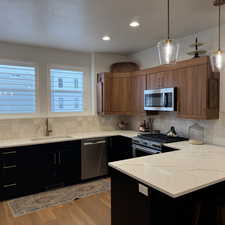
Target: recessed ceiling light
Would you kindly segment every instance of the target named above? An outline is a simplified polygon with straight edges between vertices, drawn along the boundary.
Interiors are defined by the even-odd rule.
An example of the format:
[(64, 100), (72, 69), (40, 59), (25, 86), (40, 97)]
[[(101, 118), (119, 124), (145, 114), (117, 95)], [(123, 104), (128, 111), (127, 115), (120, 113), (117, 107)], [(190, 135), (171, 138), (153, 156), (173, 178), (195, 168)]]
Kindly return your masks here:
[(131, 27), (139, 27), (140, 25), (141, 24), (137, 21), (133, 21), (128, 25)]
[(110, 41), (111, 39), (111, 37), (107, 35), (106, 35), (102, 37), (102, 40), (105, 41)]

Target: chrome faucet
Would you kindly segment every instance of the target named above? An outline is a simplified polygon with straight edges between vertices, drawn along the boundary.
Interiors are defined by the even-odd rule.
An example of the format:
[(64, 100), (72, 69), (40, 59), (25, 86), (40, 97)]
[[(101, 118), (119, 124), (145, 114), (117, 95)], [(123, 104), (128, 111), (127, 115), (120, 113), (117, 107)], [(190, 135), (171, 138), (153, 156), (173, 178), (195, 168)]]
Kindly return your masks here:
[(49, 129), (49, 122), (48, 118), (46, 118), (45, 125), (46, 130), (45, 131), (45, 136), (50, 136), (50, 133), (52, 133), (52, 131), (53, 130)]

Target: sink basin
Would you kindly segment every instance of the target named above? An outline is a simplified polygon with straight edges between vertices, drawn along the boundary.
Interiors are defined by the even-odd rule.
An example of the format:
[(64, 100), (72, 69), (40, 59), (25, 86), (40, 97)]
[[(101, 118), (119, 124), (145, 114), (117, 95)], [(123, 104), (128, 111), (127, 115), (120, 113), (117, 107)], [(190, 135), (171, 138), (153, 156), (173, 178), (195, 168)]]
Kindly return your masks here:
[(35, 141), (47, 140), (58, 139), (69, 139), (73, 137), (69, 136), (47, 136), (45, 137), (33, 138), (30, 140)]

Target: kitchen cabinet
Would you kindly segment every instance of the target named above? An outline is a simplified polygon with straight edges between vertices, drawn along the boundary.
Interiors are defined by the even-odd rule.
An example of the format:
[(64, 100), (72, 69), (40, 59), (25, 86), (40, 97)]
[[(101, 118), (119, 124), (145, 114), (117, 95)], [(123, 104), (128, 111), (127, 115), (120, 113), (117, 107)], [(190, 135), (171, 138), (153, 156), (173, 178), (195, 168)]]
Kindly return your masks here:
[(112, 73), (99, 73), (97, 76), (97, 111), (99, 115), (110, 114), (111, 114), (111, 99), (112, 81)]
[(178, 99), (177, 105), (178, 117), (184, 118), (197, 119), (214, 119), (219, 118), (219, 75), (216, 73), (212, 73), (208, 63), (197, 65), (177, 70), (178, 82)]
[(166, 66), (160, 66), (149, 69), (126, 73), (104, 73), (98, 74), (97, 94), (98, 110), (99, 114), (137, 115), (140, 114), (145, 114), (144, 107), (144, 89), (153, 89), (177, 87), (177, 116), (181, 118), (196, 119), (200, 119), (204, 120), (211, 119), (219, 119), (219, 99), (220, 73), (213, 73), (211, 69), (209, 57), (206, 56), (188, 60), (180, 61), (174, 65)]
[(113, 114), (124, 115), (131, 114), (131, 101), (130, 103), (131, 95), (131, 80), (130, 73), (99, 73), (97, 77), (97, 111), (99, 115)]
[[(150, 196), (147, 196), (139, 192), (139, 186), (138, 182), (129, 177), (122, 174), (118, 172), (113, 169), (111, 177), (111, 225), (134, 225), (138, 224), (145, 225), (151, 225), (151, 211)], [(147, 190), (148, 194), (148, 187)]]
[(205, 120), (210, 119), (219, 119), (219, 73), (213, 73), (211, 69), (210, 62), (208, 57), (199, 57), (201, 58), (182, 61), (168, 67), (163, 66), (152, 68), (147, 71), (147, 89), (153, 89), (164, 88), (177, 87), (177, 116), (181, 118), (196, 119), (201, 119)]
[(55, 143), (47, 144), (30, 146), (18, 147), (6, 149), (2, 149), (0, 152), (0, 198), (1, 200), (24, 195), (35, 193), (60, 185), (67, 185), (76, 183), (80, 181), (80, 176), (81, 172), (80, 165), (81, 160), (80, 157), (80, 141), (75, 141), (71, 142)]
[(127, 137), (119, 136), (112, 136), (114, 137), (110, 137), (108, 141), (109, 144), (108, 149), (108, 161), (110, 162), (122, 160), (132, 158), (132, 139)]
[(152, 89), (169, 88), (176, 87), (177, 85), (177, 80), (176, 71), (174, 70), (167, 70), (169, 71), (165, 71), (152, 74), (151, 73), (147, 75), (147, 89)]
[(146, 114), (146, 112), (144, 110), (144, 90), (146, 90), (146, 78), (147, 80), (146, 72), (142, 71), (136, 71), (131, 74), (131, 97), (132, 101), (131, 106), (131, 111), (133, 115), (135, 115)]
[(141, 71), (136, 72), (122, 73), (98, 73), (97, 92), (97, 111), (99, 115), (113, 114), (120, 115), (132, 115), (145, 114), (144, 107), (144, 91), (146, 88), (146, 73)]
[(130, 73), (113, 73), (113, 76), (111, 82), (112, 82), (111, 87), (111, 111), (113, 114), (117, 114), (124, 115), (131, 114), (131, 103), (132, 105), (131, 96), (131, 77)]
[[(191, 225), (189, 224), (203, 225), (222, 224), (224, 212), (224, 194), (225, 182), (221, 182), (193, 192), (174, 198), (155, 189), (142, 183), (136, 179), (114, 169), (112, 169), (111, 174), (111, 225), (161, 225), (166, 224), (181, 225)], [(140, 169), (139, 172), (147, 172)]]

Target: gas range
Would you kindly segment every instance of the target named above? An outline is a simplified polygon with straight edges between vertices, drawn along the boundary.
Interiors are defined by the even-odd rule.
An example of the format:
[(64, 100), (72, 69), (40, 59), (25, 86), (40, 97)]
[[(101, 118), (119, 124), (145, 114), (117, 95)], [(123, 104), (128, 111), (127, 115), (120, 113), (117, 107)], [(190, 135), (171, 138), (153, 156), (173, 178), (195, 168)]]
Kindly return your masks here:
[(167, 143), (171, 143), (176, 142), (183, 141), (187, 140), (187, 138), (181, 137), (176, 136), (176, 137), (167, 136), (166, 134), (141, 134), (136, 137), (134, 137), (132, 141), (133, 143), (133, 157), (137, 157), (139, 156), (155, 154), (162, 153), (167, 151), (169, 150), (164, 150), (163, 144)]

